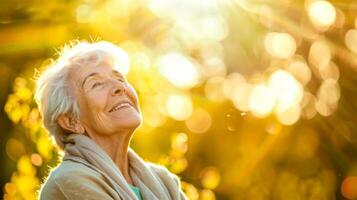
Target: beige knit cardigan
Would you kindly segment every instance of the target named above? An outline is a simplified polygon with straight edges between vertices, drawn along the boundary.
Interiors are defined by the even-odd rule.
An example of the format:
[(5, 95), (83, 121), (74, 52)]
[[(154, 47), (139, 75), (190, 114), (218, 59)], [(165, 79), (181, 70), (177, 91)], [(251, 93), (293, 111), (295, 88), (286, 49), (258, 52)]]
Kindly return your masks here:
[[(65, 141), (65, 155), (62, 161), (57, 167), (52, 170), (39, 191), (39, 200), (60, 200), (64, 199), (75, 200), (93, 200), (97, 199), (106, 200), (112, 199), (117, 200), (136, 200), (137, 198), (120, 171), (108, 155), (92, 140), (85, 135), (75, 134), (70, 134)], [(165, 167), (144, 161), (130, 148), (128, 149), (129, 167), (129, 172), (135, 186), (139, 187), (143, 200), (188, 200), (181, 188), (179, 177), (168, 171)]]

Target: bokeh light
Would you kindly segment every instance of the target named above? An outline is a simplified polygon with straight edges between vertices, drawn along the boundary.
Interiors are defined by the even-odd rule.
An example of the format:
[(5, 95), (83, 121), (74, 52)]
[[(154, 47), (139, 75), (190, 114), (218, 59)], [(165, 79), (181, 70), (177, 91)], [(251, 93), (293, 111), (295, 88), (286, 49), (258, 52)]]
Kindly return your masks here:
[(335, 21), (336, 19), (336, 11), (334, 7), (330, 2), (322, 0), (318, 0), (320, 1), (315, 1), (310, 4), (308, 10), (308, 12), (310, 19), (315, 26), (322, 28), (328, 27), (332, 25)]
[(218, 76), (216, 77), (212, 77), (208, 79), (205, 85), (205, 93), (208, 99), (213, 100), (211, 101), (221, 102), (225, 100), (225, 97), (223, 89), (225, 79), (222, 77)]
[(275, 57), (283, 59), (289, 58), (294, 55), (294, 54), (296, 50), (296, 43), (293, 37), (290, 35), (286, 33), (279, 33), (271, 32), (273, 33), (269, 33), (266, 35), (264, 44), (266, 49), (269, 54)]
[(282, 110), (277, 110), (276, 115), (277, 113), (277, 117), (280, 122), (285, 125), (291, 125), (298, 121), (298, 120), (300, 116), (301, 110), (299, 106), (297, 105), (293, 105), (295, 106), (290, 106), (289, 108)]
[(282, 70), (278, 70), (273, 73), (269, 78), (269, 86), (271, 89), (276, 98), (277, 103), (276, 104), (276, 108), (277, 112), (284, 112), (284, 111), (289, 109), (289, 108), (299, 104), (303, 96), (303, 90), (301, 85), (289, 72)]
[(175, 135), (171, 138), (171, 146), (174, 151), (179, 153), (180, 155), (185, 153), (186, 152), (188, 148), (187, 143), (188, 138), (187, 134), (183, 133), (179, 133)]
[(332, 79), (338, 81), (340, 75), (339, 68), (334, 62), (330, 62), (329, 64), (323, 67), (319, 68), (319, 73), (322, 79), (324, 80), (328, 79)]
[(245, 79), (241, 74), (237, 73), (232, 73), (228, 75), (224, 81), (223, 86), (223, 92), (226, 98), (233, 99), (235, 89), (240, 85), (245, 83), (246, 80)]
[(78, 22), (81, 23), (87, 23), (91, 21), (92, 14), (93, 10), (94, 9), (89, 6), (90, 5), (83, 4), (79, 6), (78, 5), (76, 12), (76, 17)]
[(312, 74), (310, 69), (308, 65), (306, 63), (299, 61), (295, 62), (293, 62), (288, 65), (287, 70), (290, 74), (291, 74), (298, 80), (299, 80), (302, 85), (306, 85), (311, 79)]
[(213, 167), (208, 167), (204, 169), (203, 170), (200, 174), (201, 180), (201, 182), (204, 187), (205, 188), (209, 189), (213, 189), (217, 187), (220, 182), (220, 174), (217, 168)]
[(344, 179), (342, 184), (341, 187), (341, 192), (344, 197), (348, 199), (356, 199), (357, 197), (357, 186), (356, 188), (357, 182), (357, 176), (349, 176)]
[(188, 88), (192, 87), (198, 83), (199, 79), (199, 75), (196, 68), (192, 62), (188, 59), (182, 55), (177, 53), (171, 53), (164, 55), (159, 59), (158, 64), (160, 72), (164, 77), (168, 79), (169, 82), (178, 87), (184, 88)]
[(36, 166), (41, 166), (42, 164), (42, 157), (38, 154), (34, 153), (36, 154), (32, 154), (30, 158), (31, 159), (31, 163)]
[(166, 102), (166, 108), (169, 115), (171, 117), (176, 120), (182, 121), (188, 118), (192, 113), (193, 107), (190, 97), (186, 95), (180, 94), (175, 94), (169, 96)]
[(243, 111), (248, 111), (249, 109), (249, 98), (251, 94), (253, 87), (251, 84), (245, 82), (239, 83), (241, 84), (236, 85), (233, 91), (232, 97), (231, 97), (235, 107), (240, 110)]
[(304, 92), (304, 96), (300, 104), (302, 109), (301, 116), (306, 119), (311, 119), (315, 116), (317, 112), (315, 107), (316, 101), (316, 97), (312, 94), (309, 92)]
[(272, 90), (268, 87), (263, 85), (258, 85), (253, 88), (253, 89), (249, 99), (249, 108), (250, 110), (255, 116), (260, 117), (264, 117), (268, 115), (273, 109), (275, 104), (275, 97)]
[(205, 109), (201, 108), (195, 108), (192, 114), (185, 122), (186, 125), (189, 130), (194, 133), (203, 133), (207, 131), (210, 127), (212, 123), (212, 118), (208, 112)]
[(318, 69), (322, 68), (329, 64), (330, 61), (332, 57), (332, 54), (330, 48), (326, 43), (327, 42), (319, 40), (321, 41), (316, 41), (311, 45), (308, 58), (311, 65), (317, 68)]
[(8, 140), (6, 144), (6, 152), (10, 159), (11, 158), (13, 160), (17, 160), (19, 157), (25, 153), (25, 149), (23, 144), (19, 141), (15, 139), (12, 138)]
[(345, 43), (346, 45), (349, 49), (350, 50), (355, 53), (357, 53), (357, 30), (355, 29), (351, 29), (350, 31), (349, 29), (345, 36)]
[(335, 110), (337, 108), (338, 102), (340, 98), (340, 89), (339, 85), (337, 81), (332, 79), (328, 79), (324, 81), (323, 82), (320, 87), (317, 94), (317, 101), (315, 105), (316, 109), (319, 113), (320, 114), (324, 116), (328, 116), (332, 114)]
[(203, 189), (202, 191), (201, 189), (200, 195), (200, 199), (205, 200), (216, 200), (216, 199), (215, 195), (213, 191), (208, 189)]

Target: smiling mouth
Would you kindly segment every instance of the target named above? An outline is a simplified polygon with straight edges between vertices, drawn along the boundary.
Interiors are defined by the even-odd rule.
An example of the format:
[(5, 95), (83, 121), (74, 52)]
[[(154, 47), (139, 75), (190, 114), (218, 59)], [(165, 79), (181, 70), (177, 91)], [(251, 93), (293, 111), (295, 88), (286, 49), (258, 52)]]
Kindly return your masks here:
[(109, 112), (113, 112), (123, 108), (132, 107), (132, 105), (131, 104), (127, 102), (122, 102), (124, 103), (121, 103), (113, 107)]

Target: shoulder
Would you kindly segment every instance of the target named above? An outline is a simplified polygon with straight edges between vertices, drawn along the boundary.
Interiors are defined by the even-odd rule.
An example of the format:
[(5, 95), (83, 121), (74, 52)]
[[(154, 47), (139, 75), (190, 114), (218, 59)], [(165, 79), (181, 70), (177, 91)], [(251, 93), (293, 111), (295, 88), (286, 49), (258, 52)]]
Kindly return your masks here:
[(146, 162), (147, 166), (148, 166), (156, 173), (162, 178), (166, 178), (168, 177), (172, 179), (179, 187), (180, 185), (180, 177), (179, 177), (175, 174), (169, 171), (165, 166), (157, 164), (150, 162)]
[(62, 162), (59, 165), (51, 171), (50, 176), (59, 181), (68, 178), (72, 177), (79, 178), (84, 176), (88, 176), (101, 177), (101, 174), (93, 169), (81, 163), (75, 162), (70, 160), (66, 160)]
[(148, 166), (157, 173), (171, 173), (165, 166), (150, 162), (145, 162), (147, 166)]
[(157, 173), (160, 178), (165, 182), (169, 181), (167, 180), (171, 180), (170, 182), (172, 181), (174, 185), (173, 187), (176, 188), (178, 188), (179, 194), (179, 199), (186, 200), (188, 200), (188, 198), (184, 192), (182, 190), (181, 185), (181, 181), (179, 176), (171, 172), (164, 166), (149, 162), (146, 162), (147, 166), (148, 166), (156, 173)]
[(93, 180), (102, 178), (102, 175), (98, 172), (83, 164), (71, 161), (62, 161), (56, 168), (52, 169), (45, 183), (50, 182), (54, 182), (59, 185), (70, 184), (72, 184), (83, 180), (84, 179), (91, 179)]
[(101, 189), (105, 183), (104, 179), (100, 173), (83, 164), (71, 161), (64, 161), (52, 170), (47, 178), (41, 187), (39, 194), (41, 199), (75, 199), (78, 197), (85, 198), (86, 195), (93, 195), (93, 193), (99, 194), (101, 193), (106, 194)]

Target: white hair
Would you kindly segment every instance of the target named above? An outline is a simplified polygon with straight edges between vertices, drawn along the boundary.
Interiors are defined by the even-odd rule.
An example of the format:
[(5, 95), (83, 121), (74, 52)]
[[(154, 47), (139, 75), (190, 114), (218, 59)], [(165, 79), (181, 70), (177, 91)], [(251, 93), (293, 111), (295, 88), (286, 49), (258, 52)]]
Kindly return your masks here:
[(54, 141), (61, 149), (65, 148), (63, 143), (66, 133), (57, 123), (57, 119), (62, 113), (78, 119), (80, 115), (78, 103), (74, 93), (73, 88), (68, 81), (69, 72), (71, 68), (81, 66), (95, 66), (103, 62), (104, 58), (110, 57), (113, 62), (113, 66), (124, 75), (126, 75), (129, 69), (129, 58), (125, 51), (113, 44), (105, 41), (101, 41), (92, 43), (86, 42), (79, 42), (77, 41), (65, 46), (56, 60), (52, 60), (52, 62), (45, 71), (42, 72), (37, 79), (36, 84), (35, 99), (42, 117), (43, 123), (45, 127), (54, 140)]

